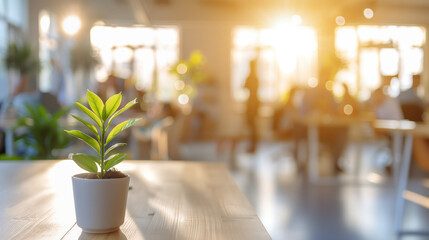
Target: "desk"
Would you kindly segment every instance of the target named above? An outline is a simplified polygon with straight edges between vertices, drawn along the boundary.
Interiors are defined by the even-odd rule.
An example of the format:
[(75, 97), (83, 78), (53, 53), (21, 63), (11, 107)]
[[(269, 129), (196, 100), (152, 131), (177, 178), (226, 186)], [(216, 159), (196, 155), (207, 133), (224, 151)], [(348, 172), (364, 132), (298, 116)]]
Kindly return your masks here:
[[(319, 152), (319, 127), (348, 127), (364, 123), (369, 123), (373, 118), (361, 117), (343, 117), (331, 116), (327, 116), (307, 117), (297, 117), (294, 121), (304, 124), (308, 127), (308, 141), (309, 163), (309, 180), (314, 183), (322, 183), (321, 178), (320, 180), (318, 170), (319, 172), (318, 164), (319, 160), (318, 156)], [(356, 167), (356, 175), (358, 172), (360, 167)], [(324, 179), (331, 183), (330, 179)]]
[(71, 182), (71, 175), (82, 171), (69, 159), (64, 161), (0, 161), (0, 239), (136, 239), (143, 240), (158, 239), (162, 240), (175, 239), (271, 239), (252, 207), (235, 183), (225, 166), (219, 163), (132, 161), (126, 161), (118, 167), (131, 176), (131, 180), (125, 221), (118, 232), (106, 234), (85, 234), (75, 223), (75, 218)]
[[(412, 201), (429, 209), (429, 198), (407, 190), (407, 186), (412, 152), (413, 136), (429, 137), (429, 125), (425, 124), (420, 124), (406, 120), (376, 120), (373, 124), (374, 128), (392, 133), (394, 140), (398, 144), (394, 144), (394, 158), (396, 159), (403, 160), (398, 162), (399, 167), (396, 168), (399, 170), (397, 185), (395, 221), (395, 228), (398, 234), (410, 233), (429, 234), (429, 231), (406, 231), (402, 230), (402, 222), (404, 209), (405, 199)], [(404, 144), (401, 143), (403, 133), (405, 136), (405, 140)]]

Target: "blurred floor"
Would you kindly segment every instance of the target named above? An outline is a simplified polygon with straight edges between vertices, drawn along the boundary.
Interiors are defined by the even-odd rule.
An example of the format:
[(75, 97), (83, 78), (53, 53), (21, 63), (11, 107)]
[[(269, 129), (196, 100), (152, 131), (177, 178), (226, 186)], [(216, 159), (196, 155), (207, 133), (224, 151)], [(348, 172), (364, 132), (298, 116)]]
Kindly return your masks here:
[[(429, 236), (410, 235), (399, 237), (395, 236), (393, 227), (394, 221), (395, 191), (392, 179), (385, 176), (382, 170), (375, 164), (382, 155), (378, 153), (380, 146), (372, 143), (364, 145), (361, 157), (361, 171), (358, 178), (364, 182), (360, 184), (353, 183), (320, 185), (310, 184), (305, 177), (296, 173), (295, 166), (291, 153), (291, 143), (260, 143), (255, 154), (246, 153), (246, 143), (240, 142), (234, 152), (228, 152), (228, 145), (218, 154), (216, 144), (212, 142), (183, 144), (184, 159), (212, 161), (223, 161), (229, 165), (231, 157), (236, 159), (236, 167), (232, 172), (236, 181), (255, 209), (258, 215), (273, 239), (314, 240), (386, 240), (390, 239), (413, 240), (429, 239)], [(404, 228), (409, 229), (427, 229), (429, 220), (429, 210), (408, 202), (405, 209)], [(345, 155), (344, 167), (352, 168), (358, 149), (351, 144)], [(414, 188), (412, 180), (409, 188)], [(420, 173), (419, 181), (423, 180)], [(420, 193), (425, 190), (419, 189)]]

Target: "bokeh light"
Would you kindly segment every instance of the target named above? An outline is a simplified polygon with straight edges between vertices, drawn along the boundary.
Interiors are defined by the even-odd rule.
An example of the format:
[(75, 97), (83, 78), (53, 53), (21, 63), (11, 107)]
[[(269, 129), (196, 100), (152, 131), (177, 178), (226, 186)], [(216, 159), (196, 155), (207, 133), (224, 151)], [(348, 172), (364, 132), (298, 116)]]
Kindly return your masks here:
[(179, 63), (176, 69), (178, 73), (183, 75), (184, 74), (186, 73), (188, 69), (186, 65), (182, 63), (180, 65)]
[(65, 33), (69, 35), (73, 35), (77, 33), (79, 30), (81, 26), (81, 21), (79, 17), (75, 15), (70, 15), (65, 18), (62, 23), (62, 27)]
[(344, 114), (350, 116), (353, 112), (353, 108), (350, 104), (346, 104), (343, 108), (343, 110)]
[(364, 9), (363, 13), (365, 18), (368, 19), (369, 19), (373, 18), (374, 14), (373, 10), (371, 8), (368, 8)]
[(309, 87), (313, 88), (317, 87), (318, 83), (318, 79), (314, 77), (312, 77), (308, 79), (308, 83)]
[(330, 91), (334, 90), (333, 89), (334, 83), (333, 81), (327, 81), (325, 84), (325, 88)]
[(342, 16), (337, 16), (336, 19), (336, 24), (340, 26), (343, 26), (345, 23), (346, 22), (344, 17)]
[(187, 104), (189, 101), (189, 96), (185, 94), (181, 94), (180, 96), (179, 94), (178, 101), (179, 103), (183, 105)]
[(184, 81), (180, 80), (176, 80), (178, 81), (175, 81), (174, 86), (176, 90), (180, 91), (184, 89), (185, 88), (185, 84)]

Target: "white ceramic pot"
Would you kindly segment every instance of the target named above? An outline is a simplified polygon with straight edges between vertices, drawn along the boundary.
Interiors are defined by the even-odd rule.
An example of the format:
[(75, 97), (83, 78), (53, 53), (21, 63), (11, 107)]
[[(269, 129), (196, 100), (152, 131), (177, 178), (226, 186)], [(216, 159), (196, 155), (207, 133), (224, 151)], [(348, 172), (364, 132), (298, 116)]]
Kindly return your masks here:
[(130, 178), (127, 176), (123, 178), (101, 179), (91, 179), (81, 178), (86, 174), (77, 174), (72, 177), (73, 190), (77, 223), (78, 226), (81, 227), (84, 232), (93, 233), (104, 233), (117, 231), (124, 221), (127, 200), (128, 190)]

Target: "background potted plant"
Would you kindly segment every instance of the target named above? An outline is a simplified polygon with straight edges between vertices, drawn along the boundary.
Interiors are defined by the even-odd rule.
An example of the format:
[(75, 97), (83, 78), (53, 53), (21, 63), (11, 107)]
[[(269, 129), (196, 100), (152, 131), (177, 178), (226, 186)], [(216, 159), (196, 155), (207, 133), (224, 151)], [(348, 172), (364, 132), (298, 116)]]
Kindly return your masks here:
[[(136, 99), (128, 103), (118, 111), (122, 98), (121, 92), (109, 98), (105, 103), (95, 94), (88, 90), (87, 97), (91, 110), (76, 101), (76, 105), (95, 122), (95, 126), (76, 116), (71, 115), (76, 119), (85, 125), (94, 135), (94, 138), (78, 130), (65, 131), (69, 134), (83, 141), (96, 151), (97, 155), (92, 155), (80, 153), (72, 154), (69, 157), (80, 167), (90, 173), (75, 174), (72, 178), (77, 224), (83, 231), (93, 233), (104, 233), (118, 230), (124, 221), (129, 181), (129, 176), (112, 168), (126, 158), (126, 154), (122, 153), (113, 154), (113, 150), (126, 144), (122, 143), (111, 144), (114, 137), (137, 122), (139, 118), (130, 119), (118, 124), (108, 132), (113, 120), (125, 111), (137, 103)], [(111, 147), (107, 148), (110, 143)]]
[(30, 105), (26, 105), (27, 112), (18, 119), (14, 129), (17, 129), (17, 135), (15, 139), (19, 149), (20, 146), (25, 158), (36, 159), (54, 159), (58, 156), (52, 151), (55, 149), (61, 149), (66, 147), (69, 141), (69, 137), (64, 132), (60, 124), (59, 120), (64, 114), (68, 112), (69, 108), (63, 108), (51, 114), (43, 105), (32, 106)]
[[(10, 81), (19, 81), (16, 83), (10, 83), (10, 86), (14, 86), (12, 96), (13, 97), (22, 92), (25, 91), (28, 83), (28, 79), (30, 74), (40, 71), (40, 63), (37, 56), (33, 51), (28, 43), (16, 44), (18, 43), (10, 43), (7, 48), (5, 59), (4, 59), (6, 67), (10, 73)], [(15, 79), (13, 72), (19, 75), (18, 79)]]

